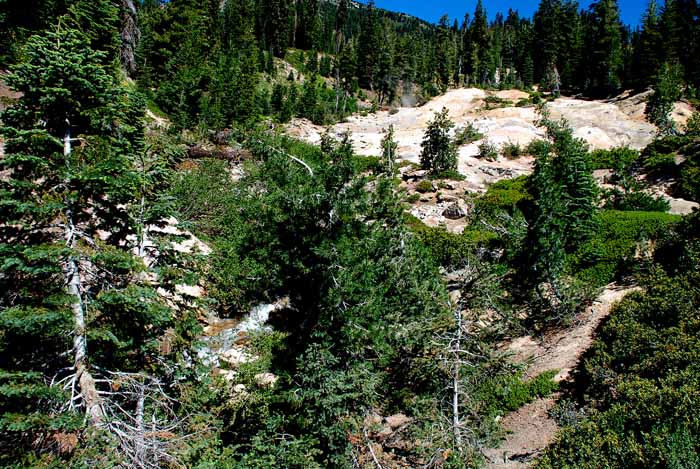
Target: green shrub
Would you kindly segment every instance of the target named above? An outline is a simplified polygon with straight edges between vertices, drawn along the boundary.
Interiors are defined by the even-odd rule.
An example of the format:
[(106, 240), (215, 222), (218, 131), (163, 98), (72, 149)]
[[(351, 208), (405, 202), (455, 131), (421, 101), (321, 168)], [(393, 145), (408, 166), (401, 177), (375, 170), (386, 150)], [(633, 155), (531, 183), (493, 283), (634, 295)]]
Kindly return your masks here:
[(539, 139), (534, 139), (526, 146), (524, 150), (525, 154), (532, 156), (536, 155), (541, 154), (543, 149), (548, 143), (543, 140)]
[(352, 159), (354, 168), (357, 173), (360, 174), (368, 172), (376, 172), (381, 166), (379, 158), (375, 156), (371, 156), (353, 155)]
[(478, 393), (478, 399), (482, 400), (484, 406), (490, 409), (489, 415), (502, 415), (506, 413), (515, 411), (537, 399), (549, 396), (559, 388), (559, 384), (553, 380), (559, 370), (549, 370), (528, 381), (522, 380), (522, 373), (499, 376), (492, 380), (487, 380), (480, 389)]
[(520, 99), (516, 104), (515, 106), (518, 107), (526, 107), (532, 105), (533, 103), (530, 99), (524, 98), (525, 99)]
[(466, 127), (456, 129), (454, 139), (455, 144), (458, 146), (466, 145), (482, 139), (484, 138), (484, 134), (478, 131), (471, 121)]
[(524, 156), (523, 149), (519, 144), (509, 141), (503, 145), (502, 150), (503, 156), (508, 159), (517, 159)]
[(580, 246), (577, 251), (567, 257), (568, 270), (579, 279), (590, 284), (595, 287), (601, 287), (617, 279), (622, 275), (633, 273), (632, 268), (635, 264), (634, 259), (640, 243), (660, 239), (672, 225), (680, 220), (679, 216), (658, 212), (647, 212), (635, 211), (629, 212), (608, 210), (601, 213), (597, 232), (594, 237)]
[(484, 100), (486, 104), (486, 109), (494, 109), (513, 106), (512, 102), (494, 95), (495, 96), (487, 96)]
[(420, 195), (416, 193), (414, 193), (406, 196), (405, 201), (410, 204), (413, 204), (419, 201), (420, 199)]
[(681, 172), (680, 180), (678, 181), (677, 192), (680, 197), (694, 201), (700, 202), (700, 167), (696, 166), (686, 166)]
[(628, 167), (640, 158), (640, 154), (638, 151), (625, 147), (619, 147), (607, 150), (598, 149), (591, 152), (590, 161), (592, 170), (609, 169), (621, 170)]
[(604, 204), (604, 208), (611, 210), (628, 211), (667, 212), (670, 208), (670, 204), (667, 200), (660, 196), (655, 196), (639, 190), (624, 191), (614, 188), (615, 189), (606, 190), (603, 195)]
[(443, 228), (427, 226), (413, 216), (406, 215), (408, 225), (427, 249), (434, 261), (443, 267), (452, 268), (458, 268), (463, 266), (465, 261), (472, 255), (478, 246), (493, 246), (499, 242), (499, 237), (490, 231), (473, 228), (468, 229), (462, 234), (451, 233)]
[(488, 140), (484, 140), (478, 147), (479, 151), (477, 158), (484, 159), (488, 161), (493, 161), (497, 160), (498, 156), (498, 150), (495, 144), (494, 144)]
[(667, 173), (672, 172), (676, 169), (675, 158), (675, 154), (671, 153), (650, 153), (644, 160), (643, 164), (646, 171), (653, 174)]
[(592, 405), (586, 411), (585, 417), (576, 419), (561, 431), (555, 442), (535, 465), (536, 469), (591, 469), (603, 467), (700, 468), (700, 419), (696, 410), (700, 405), (700, 373), (697, 364), (700, 359), (700, 334), (697, 325), (697, 312), (700, 307), (700, 283), (695, 266), (690, 270), (672, 279), (657, 271), (643, 283), (644, 291), (631, 294), (615, 307), (599, 332), (599, 337), (586, 360), (578, 383)]
[(476, 199), (475, 204), (478, 210), (483, 211), (492, 212), (496, 209), (502, 209), (512, 214), (516, 208), (521, 207), (523, 204), (533, 200), (532, 194), (529, 192), (528, 187), (529, 180), (528, 176), (521, 176), (514, 179), (498, 181), (490, 186), (486, 193)]
[(685, 137), (691, 137), (696, 138), (700, 137), (700, 112), (695, 111), (688, 120), (685, 127)]
[(417, 192), (422, 193), (435, 192), (435, 188), (433, 182), (429, 180), (422, 180), (417, 184), (416, 189)]

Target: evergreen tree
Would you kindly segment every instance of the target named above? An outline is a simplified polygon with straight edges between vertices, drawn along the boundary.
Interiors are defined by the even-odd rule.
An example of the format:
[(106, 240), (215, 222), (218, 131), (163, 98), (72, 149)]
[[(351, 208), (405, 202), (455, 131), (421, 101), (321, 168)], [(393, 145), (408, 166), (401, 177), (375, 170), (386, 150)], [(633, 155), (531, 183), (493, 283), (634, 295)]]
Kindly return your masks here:
[(587, 144), (581, 140), (574, 138), (572, 129), (564, 122), (556, 122), (551, 120), (544, 109), (541, 124), (546, 128), (548, 140), (541, 146), (537, 155), (532, 184), (535, 195), (536, 207), (534, 220), (530, 227), (530, 264), (533, 270), (536, 282), (548, 282), (556, 288), (558, 280), (563, 271), (566, 252), (572, 252), (584, 241), (590, 238), (594, 232), (597, 223), (598, 201), (598, 189), (590, 168)]
[(277, 57), (283, 57), (290, 40), (290, 30), (292, 27), (290, 11), (290, 2), (287, 0), (260, 0), (260, 12), (258, 17), (261, 23), (260, 29), (264, 38), (264, 45)]
[(398, 144), (395, 140), (395, 133), (393, 123), (387, 129), (381, 142), (382, 153), (381, 158), (381, 172), (390, 177), (394, 177), (397, 169), (396, 166)]
[(457, 149), (450, 135), (450, 130), (454, 128), (454, 124), (448, 117), (449, 112), (445, 107), (441, 112), (436, 113), (433, 120), (429, 123), (423, 139), (420, 159), (422, 168), (428, 170), (432, 173), (437, 174), (453, 172), (457, 170)]
[[(2, 325), (0, 371), (4, 385), (13, 386), (15, 397), (0, 396), (0, 433), (18, 443), (12, 451), (47, 451), (39, 436), (52, 431), (74, 431), (82, 425), (75, 410), (81, 410), (90, 426), (97, 427), (107, 419), (105, 399), (94, 377), (96, 368), (139, 372), (156, 353), (157, 339), (171, 323), (171, 313), (153, 289), (142, 281), (143, 262), (130, 254), (132, 245), (127, 236), (135, 233), (128, 209), (139, 191), (139, 177), (132, 166), (136, 155), (143, 151), (142, 105), (116, 83), (114, 69), (105, 66), (106, 53), (91, 50), (90, 38), (71, 28), (69, 18), (61, 17), (57, 27), (30, 39), (25, 52), (27, 59), (8, 78), (9, 85), (23, 94), (20, 101), (4, 112), (2, 134), (6, 141), (6, 154), (0, 164), (9, 177), (0, 181), (0, 214), (4, 222), (0, 228), (1, 273), (0, 321)], [(62, 396), (61, 387), (44, 388), (51, 379), (72, 383), (73, 396)], [(37, 392), (47, 397), (30, 402)]]
[(381, 56), (382, 42), (382, 31), (378, 14), (373, 1), (370, 0), (360, 36), (357, 49), (358, 63), (357, 75), (361, 87), (370, 89), (374, 89), (378, 76), (378, 69)]
[(487, 13), (483, 5), (482, 0), (478, 0), (470, 30), (470, 36), (472, 47), (471, 59), (473, 72), (478, 83), (483, 84), (491, 83), (493, 76), (493, 61), (490, 53), (491, 41), (488, 25)]
[(663, 42), (660, 26), (660, 19), (658, 7), (656, 0), (650, 0), (642, 20), (642, 28), (635, 42), (633, 60), (633, 83), (640, 88), (648, 85), (653, 82), (661, 66), (663, 50), (661, 46)]
[(456, 68), (455, 61), (457, 53), (456, 51), (453, 31), (449, 27), (449, 19), (447, 15), (441, 17), (438, 25), (437, 38), (435, 45), (435, 55), (437, 68), (436, 73), (439, 87), (445, 92), (450, 85), (450, 81), (454, 74), (454, 69)]
[(621, 25), (617, 0), (599, 0), (590, 6), (590, 22), (591, 36), (587, 48), (590, 55), (589, 63), (591, 67), (590, 84), (589, 88), (594, 93), (600, 95), (610, 95), (616, 93), (621, 87), (621, 76), (623, 64)]
[(682, 96), (682, 70), (679, 64), (675, 63), (664, 63), (657, 76), (654, 86), (654, 93), (648, 100), (645, 110), (649, 120), (658, 127), (661, 134), (666, 135), (676, 133), (675, 124), (671, 117), (674, 105)]

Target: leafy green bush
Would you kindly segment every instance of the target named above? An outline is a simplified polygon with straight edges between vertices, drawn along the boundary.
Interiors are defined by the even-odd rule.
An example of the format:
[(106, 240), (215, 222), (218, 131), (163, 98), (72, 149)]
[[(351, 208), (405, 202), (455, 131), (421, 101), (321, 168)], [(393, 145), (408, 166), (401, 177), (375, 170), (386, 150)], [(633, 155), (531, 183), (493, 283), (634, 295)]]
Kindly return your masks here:
[(484, 138), (484, 134), (478, 131), (474, 125), (470, 122), (464, 127), (456, 129), (454, 139), (455, 144), (458, 146), (466, 145), (482, 139)]
[(602, 327), (598, 338), (585, 362), (579, 382), (592, 405), (585, 410), (585, 418), (576, 419), (561, 431), (556, 441), (535, 465), (536, 469), (591, 469), (604, 467), (687, 468), (700, 468), (700, 419), (696, 410), (700, 404), (700, 373), (697, 364), (700, 359), (700, 332), (696, 314), (700, 306), (700, 282), (696, 265), (674, 277), (657, 270), (643, 282), (644, 291), (631, 294), (613, 309), (609, 319)]
[(418, 202), (420, 199), (420, 195), (416, 193), (414, 193), (406, 196), (405, 201), (410, 204), (412, 204)]
[(679, 196), (693, 201), (700, 202), (700, 167), (696, 166), (686, 166), (681, 172), (680, 180), (678, 182), (677, 191)]
[(505, 413), (515, 411), (539, 398), (546, 397), (558, 390), (559, 384), (553, 380), (559, 370), (549, 370), (528, 381), (522, 380), (522, 373), (498, 376), (494, 379), (485, 381), (475, 397), (483, 401), (483, 405), (490, 409), (490, 415), (501, 415)]
[(670, 204), (667, 200), (660, 196), (655, 196), (639, 190), (622, 191), (615, 188), (614, 189), (606, 190), (603, 195), (604, 204), (604, 208), (611, 210), (628, 211), (667, 212), (670, 208)]
[(486, 109), (493, 109), (513, 106), (512, 101), (498, 97), (498, 96), (493, 95), (491, 96), (487, 96), (484, 100), (486, 104)]
[(498, 181), (490, 186), (486, 193), (476, 199), (475, 204), (478, 211), (485, 212), (493, 212), (498, 209), (507, 211), (508, 213), (513, 214), (516, 208), (520, 208), (534, 199), (528, 189), (529, 180), (528, 176), (521, 176), (514, 179)]
[(433, 182), (429, 180), (422, 180), (417, 184), (416, 189), (417, 192), (422, 193), (435, 192), (435, 188)]
[(463, 235), (452, 233), (443, 228), (427, 226), (413, 216), (406, 215), (408, 225), (427, 249), (432, 259), (441, 266), (458, 268), (464, 265), (465, 261), (473, 254), (478, 246), (492, 246), (499, 242), (499, 236), (487, 230), (472, 228), (465, 230)]
[(494, 144), (488, 140), (484, 140), (478, 147), (479, 152), (476, 158), (484, 159), (488, 161), (495, 161), (498, 157), (498, 149), (495, 144)]
[(517, 159), (525, 155), (522, 148), (519, 144), (509, 141), (503, 145), (502, 150), (503, 156), (508, 159)]
[(601, 212), (598, 229), (593, 238), (581, 245), (577, 251), (567, 257), (568, 270), (578, 278), (596, 287), (601, 287), (613, 281), (621, 275), (633, 273), (632, 269), (635, 264), (634, 260), (640, 243), (648, 242), (660, 239), (673, 224), (680, 220), (679, 216), (658, 212), (642, 212), (638, 211), (628, 212), (608, 210)]
[(606, 150), (601, 149), (592, 151), (590, 156), (591, 170), (610, 169), (621, 170), (628, 167), (640, 158), (640, 154), (638, 151), (625, 147), (619, 147)]
[(653, 174), (657, 174), (673, 172), (676, 168), (675, 159), (675, 154), (671, 153), (650, 153), (644, 160), (643, 164), (646, 171)]
[(544, 140), (538, 139), (534, 139), (524, 148), (524, 153), (528, 155), (533, 156), (541, 154), (543, 150), (548, 144)]

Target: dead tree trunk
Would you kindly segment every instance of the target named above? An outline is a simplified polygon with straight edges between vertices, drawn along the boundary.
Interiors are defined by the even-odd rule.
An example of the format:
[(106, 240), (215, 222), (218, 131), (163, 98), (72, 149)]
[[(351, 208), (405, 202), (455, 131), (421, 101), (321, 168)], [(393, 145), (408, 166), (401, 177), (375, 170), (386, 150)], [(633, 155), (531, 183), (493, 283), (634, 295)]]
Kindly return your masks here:
[[(104, 414), (94, 380), (88, 369), (88, 361), (86, 331), (86, 314), (82, 294), (82, 285), (78, 258), (75, 253), (78, 234), (76, 233), (74, 208), (71, 200), (66, 200), (65, 217), (66, 215), (65, 232), (66, 247), (71, 250), (63, 267), (64, 279), (68, 295), (71, 299), (71, 308), (74, 326), (73, 346), (75, 378), (80, 390), (80, 395), (85, 406), (88, 419), (93, 426), (97, 426), (102, 422)], [(67, 120), (67, 128), (64, 140), (64, 156), (68, 166), (72, 149), (71, 140), (70, 124)]]

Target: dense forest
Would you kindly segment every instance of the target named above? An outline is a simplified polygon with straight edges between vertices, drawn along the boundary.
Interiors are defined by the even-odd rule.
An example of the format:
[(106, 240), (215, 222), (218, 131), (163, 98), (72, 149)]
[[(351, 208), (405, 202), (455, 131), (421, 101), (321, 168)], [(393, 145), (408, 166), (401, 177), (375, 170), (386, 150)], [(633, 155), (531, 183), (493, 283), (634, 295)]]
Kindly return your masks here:
[[(700, 211), (671, 215), (668, 200), (649, 190), (650, 180), (683, 201), (700, 202), (700, 113), (678, 126), (671, 113), (677, 100), (696, 106), (700, 97), (700, 5), (694, 0), (650, 1), (639, 28), (621, 24), (617, 0), (598, 0), (583, 8), (576, 0), (542, 0), (532, 19), (511, 10), (490, 20), (482, 1), (462, 19), (443, 18), (436, 24), (349, 0), (34, 0), (0, 1), (0, 334), (0, 464), (4, 467), (458, 468), (483, 467), (505, 436), (503, 417), (538, 399), (557, 396), (550, 414), (560, 430), (543, 452), (524, 456), (538, 468), (700, 468)], [(298, 117), (326, 126), (355, 114), (422, 104), (451, 88), (524, 89), (543, 135), (525, 147), (513, 143), (499, 150), (481, 142), (478, 159), (533, 157), (532, 174), (498, 181), (482, 192), (463, 193), (451, 208), (467, 221), (462, 233), (429, 226), (406, 212), (425, 193), (441, 193), (459, 180), (459, 147), (486, 138), (473, 127), (456, 129), (447, 109), (436, 113), (425, 129), (418, 164), (401, 160), (394, 127), (385, 128), (379, 155), (357, 156), (350, 134), (324, 133), (318, 146), (285, 135), (282, 125)], [(646, 149), (591, 149), (566, 121), (553, 119), (546, 104), (564, 94), (602, 100), (626, 90), (647, 91), (645, 116), (658, 132)], [(557, 380), (557, 368), (530, 375), (501, 345), (520, 336), (542, 339), (575, 325), (610, 284), (630, 290), (604, 320), (570, 380)], [(593, 176), (606, 171), (604, 188)]]

